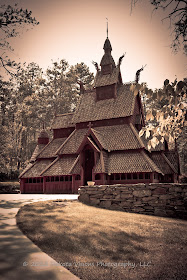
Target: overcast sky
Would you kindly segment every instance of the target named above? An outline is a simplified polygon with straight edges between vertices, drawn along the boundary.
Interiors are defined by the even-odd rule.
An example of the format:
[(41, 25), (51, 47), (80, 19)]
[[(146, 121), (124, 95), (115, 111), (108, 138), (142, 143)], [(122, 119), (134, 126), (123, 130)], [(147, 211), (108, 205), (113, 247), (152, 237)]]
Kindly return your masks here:
[(40, 24), (27, 32), (23, 32), (22, 37), (11, 39), (11, 43), (15, 50), (13, 56), (14, 60), (24, 62), (35, 62), (45, 69), (51, 65), (51, 60), (66, 59), (70, 65), (82, 62), (88, 65), (91, 71), (95, 73), (95, 69), (92, 63), (93, 60), (100, 63), (103, 53), (103, 45), (106, 38), (106, 16), (109, 21), (109, 37), (113, 49), (112, 54), (116, 63), (121, 55), (126, 52), (126, 56), (123, 60), (121, 67), (122, 77), (124, 83), (134, 80), (136, 71), (144, 65), (148, 64), (141, 74), (140, 82), (146, 82), (151, 89), (162, 87), (163, 81), (167, 78), (173, 82), (175, 78), (182, 79), (187, 76), (187, 61), (185, 56), (182, 51), (175, 55), (170, 48), (171, 40), (168, 20), (162, 24), (161, 20), (165, 15), (157, 12), (152, 15), (152, 7), (147, 0), (140, 0), (131, 13), (131, 0), (37, 0), (6, 0), (8, 1), (0, 0), (0, 3), (18, 3), (19, 7), (26, 8), (32, 12)]

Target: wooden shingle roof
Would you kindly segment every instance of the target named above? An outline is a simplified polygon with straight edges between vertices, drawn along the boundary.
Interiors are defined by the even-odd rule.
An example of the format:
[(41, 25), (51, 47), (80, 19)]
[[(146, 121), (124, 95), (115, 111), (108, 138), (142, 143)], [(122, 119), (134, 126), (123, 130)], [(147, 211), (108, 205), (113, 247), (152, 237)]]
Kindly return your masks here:
[(36, 159), (38, 155), (41, 151), (46, 145), (44, 144), (37, 144), (37, 145), (31, 157), (30, 162), (34, 162)]
[(43, 170), (45, 170), (45, 168), (51, 164), (53, 160), (51, 159), (45, 159), (37, 161), (32, 165), (31, 165), (27, 168), (24, 170), (20, 176), (22, 178), (39, 177), (40, 177)]
[(177, 173), (177, 169), (176, 171), (175, 168), (172, 164), (166, 157), (163, 153), (151, 153), (150, 157), (159, 168), (162, 172), (164, 174), (168, 174)]
[(119, 67), (115, 68), (114, 68), (111, 74), (107, 74), (103, 75), (101, 71), (97, 71), (94, 81), (94, 82), (93, 86), (96, 87), (100, 87), (108, 85), (110, 85), (114, 84), (118, 82), (118, 78), (120, 71)]
[(62, 114), (56, 115), (53, 121), (52, 125), (52, 129), (57, 129), (70, 127), (74, 127), (74, 124), (72, 122), (73, 113), (68, 113), (66, 114)]
[(49, 176), (66, 175), (71, 174), (71, 171), (74, 164), (76, 160), (77, 156), (73, 155), (71, 156), (63, 156), (63, 158), (59, 158), (53, 162), (53, 164), (48, 167), (42, 174), (42, 176)]
[(75, 112), (73, 116), (72, 121), (75, 123), (87, 122), (99, 120), (117, 118), (130, 116), (133, 114), (135, 102), (135, 98), (134, 94), (130, 89), (130, 85), (123, 85), (118, 88), (117, 96), (118, 97), (105, 100), (100, 100), (96, 102), (96, 95), (95, 91), (90, 92), (86, 92), (81, 96)]
[(163, 173), (161, 171), (148, 156), (146, 156), (145, 152), (141, 151), (143, 152), (139, 152), (113, 153), (109, 154), (108, 165), (108, 173), (127, 173), (146, 172), (151, 172), (155, 171), (159, 173)]
[(84, 138), (88, 130), (89, 129), (80, 129), (78, 130), (74, 130), (70, 136), (68, 137), (69, 139), (64, 144), (58, 152), (58, 154), (74, 154), (76, 153)]
[(92, 130), (104, 149), (109, 151), (120, 150), (126, 150), (143, 148), (144, 146), (143, 142), (140, 140), (138, 134), (134, 133), (136, 129), (132, 125), (126, 124), (122, 124), (124, 125), (107, 126), (101, 127), (96, 127)]
[(54, 157), (56, 156), (56, 152), (58, 149), (66, 139), (67, 138), (57, 138), (55, 139), (54, 139), (46, 145), (42, 151), (38, 154), (37, 158), (49, 158)]

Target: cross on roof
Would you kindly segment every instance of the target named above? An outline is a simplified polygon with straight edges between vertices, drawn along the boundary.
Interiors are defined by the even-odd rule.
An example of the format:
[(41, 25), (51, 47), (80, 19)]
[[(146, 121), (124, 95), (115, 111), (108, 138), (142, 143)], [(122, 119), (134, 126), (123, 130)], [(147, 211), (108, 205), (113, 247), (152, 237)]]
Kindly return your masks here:
[(88, 125), (87, 124), (88, 128), (90, 128), (90, 130), (93, 125), (90, 121)]

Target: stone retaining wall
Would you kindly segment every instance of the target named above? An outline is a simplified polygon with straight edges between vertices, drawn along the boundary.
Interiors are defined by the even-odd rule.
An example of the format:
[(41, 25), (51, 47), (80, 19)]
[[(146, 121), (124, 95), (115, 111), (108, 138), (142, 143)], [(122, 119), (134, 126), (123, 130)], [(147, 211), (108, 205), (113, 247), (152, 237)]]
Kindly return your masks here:
[(83, 203), (113, 210), (118, 210), (135, 213), (152, 215), (170, 217), (183, 218), (187, 218), (187, 184), (174, 184), (153, 183), (151, 184), (144, 184), (122, 185), (105, 185), (89, 187), (87, 186), (83, 186), (79, 188), (79, 195), (78, 199)]

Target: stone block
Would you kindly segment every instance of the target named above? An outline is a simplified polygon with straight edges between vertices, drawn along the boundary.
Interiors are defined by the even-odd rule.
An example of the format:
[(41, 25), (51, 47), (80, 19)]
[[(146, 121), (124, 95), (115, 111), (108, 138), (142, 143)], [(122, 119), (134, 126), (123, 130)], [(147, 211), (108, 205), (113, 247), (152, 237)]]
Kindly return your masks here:
[(164, 217), (167, 216), (166, 210), (161, 208), (156, 208), (155, 207), (154, 212), (155, 215)]
[(90, 198), (90, 204), (95, 206), (100, 204), (100, 200), (95, 198)]
[(95, 193), (97, 194), (92, 194), (90, 195), (90, 199), (93, 198), (102, 198), (103, 196), (103, 194), (99, 193)]
[(166, 188), (162, 188), (158, 187), (159, 188), (154, 189), (152, 193), (153, 194), (161, 194), (159, 195), (166, 194), (167, 193), (167, 189)]
[(128, 194), (127, 192), (127, 194), (122, 192), (120, 196), (121, 196), (122, 200), (123, 199), (133, 198), (133, 195), (132, 194)]
[(164, 200), (165, 199), (166, 200), (171, 198), (171, 195), (167, 194), (165, 195), (161, 195), (160, 194), (159, 199), (163, 199)]
[(152, 201), (156, 201), (157, 199), (157, 197), (147, 196), (149, 197), (142, 197), (142, 201), (145, 202)]
[(110, 205), (109, 209), (114, 210), (122, 210), (122, 207), (118, 204), (111, 204), (111, 207)]
[(105, 185), (102, 185), (98, 186), (98, 188), (99, 192), (100, 190), (104, 190), (103, 191), (107, 189), (107, 186)]
[(114, 199), (120, 199), (122, 197), (120, 196), (122, 195), (118, 194), (114, 196)]
[(151, 190), (135, 190), (134, 192), (133, 190), (133, 195), (137, 197), (151, 196)]
[(182, 188), (180, 187), (174, 187), (175, 192), (182, 192)]
[(144, 209), (147, 210), (153, 210), (155, 208), (151, 206), (144, 206)]
[(111, 194), (112, 195), (108, 194), (104, 194), (106, 195), (103, 195), (103, 199), (113, 199), (115, 197)]
[(99, 205), (101, 207), (105, 208), (109, 208), (111, 205), (111, 201), (109, 200), (105, 200), (107, 201), (101, 201)]
[(90, 198), (88, 194), (84, 193), (80, 195), (79, 195), (78, 199), (79, 201), (87, 204), (90, 203)]
[(133, 203), (128, 201), (122, 201), (122, 203), (121, 201), (119, 205), (122, 207), (126, 206), (129, 207), (133, 205)]
[(145, 209), (141, 207), (132, 207), (134, 208), (130, 208), (135, 212), (137, 213), (144, 212), (145, 212)]

